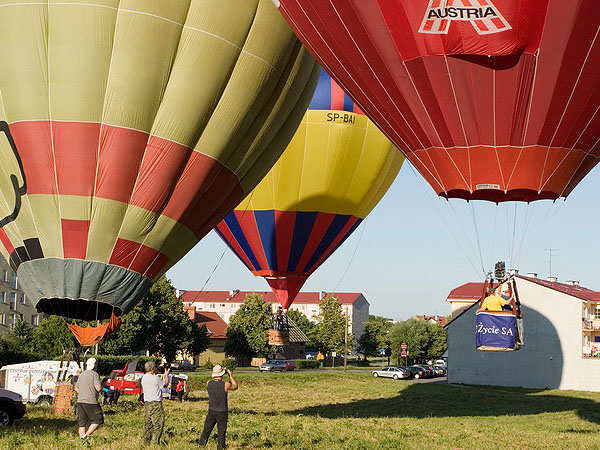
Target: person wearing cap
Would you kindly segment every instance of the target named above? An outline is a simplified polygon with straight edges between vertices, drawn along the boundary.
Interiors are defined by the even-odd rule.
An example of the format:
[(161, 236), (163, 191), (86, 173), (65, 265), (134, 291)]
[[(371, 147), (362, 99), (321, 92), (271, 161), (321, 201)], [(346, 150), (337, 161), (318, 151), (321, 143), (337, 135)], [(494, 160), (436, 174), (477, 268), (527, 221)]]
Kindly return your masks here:
[(77, 410), (79, 430), (79, 435), (82, 440), (88, 442), (90, 436), (100, 425), (104, 423), (103, 413), (98, 400), (98, 395), (102, 388), (99, 376), (96, 370), (97, 366), (97, 362), (95, 358), (89, 358), (86, 363), (86, 370), (80, 374), (75, 387), (77, 394)]
[[(207, 390), (209, 397), (209, 406), (203, 430), (200, 439), (200, 445), (206, 445), (209, 437), (216, 423), (218, 432), (218, 449), (225, 449), (225, 439), (228, 420), (228, 391), (233, 390), (237, 390), (238, 386), (230, 370), (222, 368), (220, 365), (214, 365), (212, 373), (212, 379), (207, 382)], [(227, 382), (222, 379), (226, 372), (229, 376), (231, 382)]]
[(154, 361), (147, 361), (145, 364), (145, 373), (141, 379), (141, 384), (143, 392), (144, 408), (144, 417), (143, 440), (146, 445), (151, 443), (160, 444), (164, 426), (164, 411), (162, 403), (162, 388), (168, 386), (169, 368), (164, 371), (164, 379), (159, 375)]

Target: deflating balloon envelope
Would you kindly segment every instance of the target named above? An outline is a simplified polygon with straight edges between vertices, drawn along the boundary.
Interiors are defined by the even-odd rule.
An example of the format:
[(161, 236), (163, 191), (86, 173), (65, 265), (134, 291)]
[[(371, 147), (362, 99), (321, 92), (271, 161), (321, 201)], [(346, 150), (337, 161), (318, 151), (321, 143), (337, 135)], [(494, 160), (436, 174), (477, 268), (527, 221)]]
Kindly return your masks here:
[(128, 312), (156, 279), (174, 264), (248, 194), (274, 163), (291, 138), (308, 105), (318, 77), (318, 68), (269, 0), (202, 2), (191, 1), (105, 0), (90, 2), (33, 2), (17, 0), (0, 8), (0, 93), (0, 250), (18, 273), (19, 283), (40, 311), (79, 319), (99, 319)]

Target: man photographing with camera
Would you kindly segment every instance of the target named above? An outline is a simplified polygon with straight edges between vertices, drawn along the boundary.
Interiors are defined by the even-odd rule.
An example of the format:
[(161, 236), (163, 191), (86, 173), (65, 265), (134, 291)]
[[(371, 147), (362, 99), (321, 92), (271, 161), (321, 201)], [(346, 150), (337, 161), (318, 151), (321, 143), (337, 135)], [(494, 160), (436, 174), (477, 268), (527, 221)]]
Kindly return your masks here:
[[(230, 370), (222, 368), (220, 365), (214, 365), (212, 373), (212, 379), (207, 382), (207, 390), (209, 397), (209, 405), (208, 412), (206, 417), (203, 431), (200, 438), (200, 445), (206, 445), (209, 437), (215, 425), (217, 425), (218, 433), (218, 449), (225, 449), (225, 438), (228, 420), (228, 391), (233, 390), (237, 390), (238, 386)], [(227, 382), (222, 379), (226, 372), (231, 380)]]
[(168, 385), (170, 369), (166, 368), (162, 377), (158, 373), (156, 365), (154, 361), (149, 361), (145, 363), (145, 374), (141, 379), (144, 401), (144, 421), (143, 440), (146, 445), (150, 443), (159, 444), (162, 434), (164, 426), (164, 411), (162, 403), (162, 388)]

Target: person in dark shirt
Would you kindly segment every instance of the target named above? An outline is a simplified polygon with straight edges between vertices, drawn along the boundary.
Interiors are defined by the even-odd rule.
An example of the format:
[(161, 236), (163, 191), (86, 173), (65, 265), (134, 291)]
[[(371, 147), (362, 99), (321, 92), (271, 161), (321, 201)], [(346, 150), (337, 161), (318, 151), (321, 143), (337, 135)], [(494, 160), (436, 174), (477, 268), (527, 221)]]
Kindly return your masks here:
[[(206, 445), (209, 437), (216, 423), (218, 430), (218, 448), (223, 449), (226, 447), (225, 440), (228, 418), (228, 391), (233, 390), (237, 390), (238, 386), (230, 370), (224, 369), (219, 365), (214, 365), (212, 373), (212, 379), (207, 382), (207, 390), (209, 397), (209, 406), (203, 430), (200, 439), (200, 445)], [(223, 381), (223, 376), (226, 372), (229, 376), (230, 382)]]

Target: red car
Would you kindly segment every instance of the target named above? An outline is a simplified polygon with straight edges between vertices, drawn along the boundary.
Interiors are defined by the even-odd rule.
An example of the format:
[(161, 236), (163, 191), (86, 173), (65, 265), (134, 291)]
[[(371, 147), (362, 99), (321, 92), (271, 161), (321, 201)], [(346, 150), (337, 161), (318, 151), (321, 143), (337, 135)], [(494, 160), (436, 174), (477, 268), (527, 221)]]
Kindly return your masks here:
[(286, 360), (285, 363), (285, 370), (287, 371), (291, 371), (295, 370), (296, 366), (294, 361)]
[(107, 383), (110, 388), (114, 390), (118, 390), (125, 394), (139, 394), (143, 391), (139, 385), (138, 387), (137, 381), (145, 374), (142, 372), (135, 371), (135, 364), (130, 364), (133, 370), (129, 370), (130, 365), (129, 361), (122, 370), (113, 370), (111, 373)]

